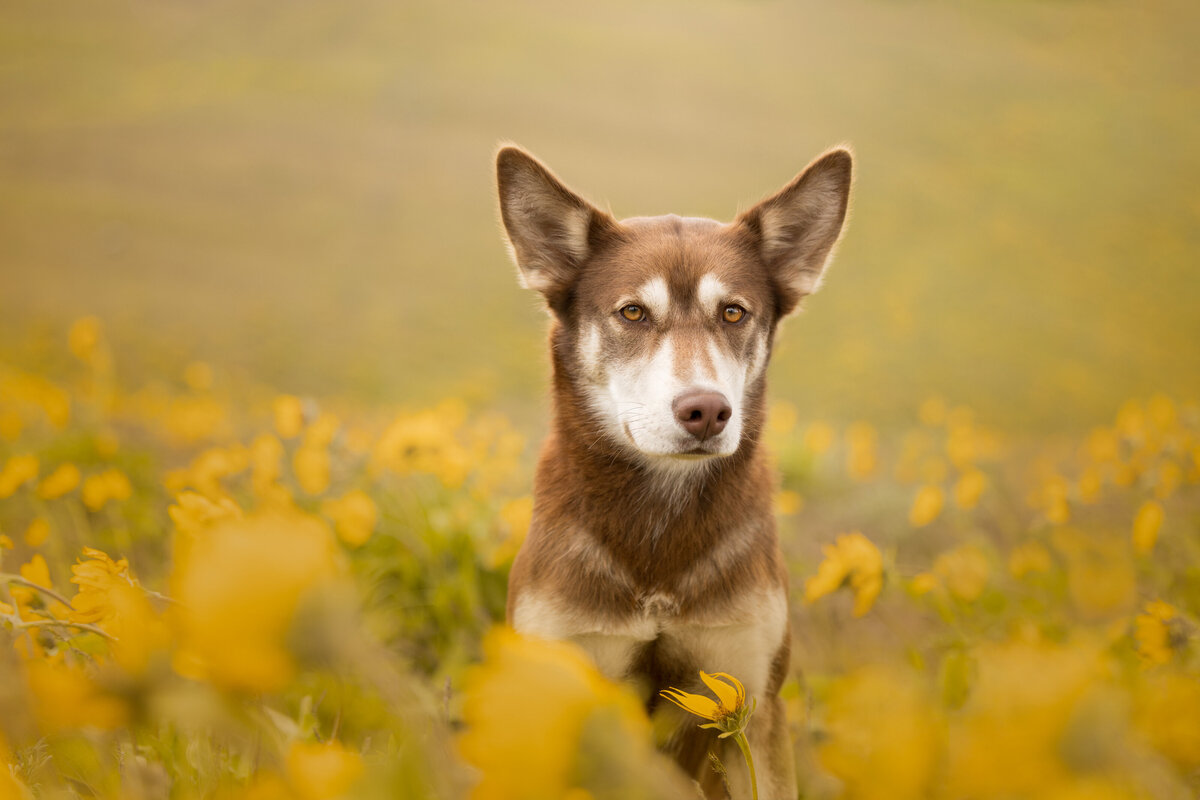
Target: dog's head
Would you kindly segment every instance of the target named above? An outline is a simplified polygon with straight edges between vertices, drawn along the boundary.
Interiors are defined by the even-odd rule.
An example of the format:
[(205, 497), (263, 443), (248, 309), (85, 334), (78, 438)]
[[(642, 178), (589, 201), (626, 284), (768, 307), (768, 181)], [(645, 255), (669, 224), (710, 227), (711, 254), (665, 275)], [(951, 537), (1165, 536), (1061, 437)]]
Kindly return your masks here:
[(845, 220), (851, 180), (851, 153), (836, 148), (817, 159), (781, 190), (726, 224), (706, 219), (667, 216), (617, 220), (568, 189), (545, 166), (520, 148), (504, 147), (496, 156), (501, 213), (523, 284), (542, 293), (557, 321), (555, 362), (587, 403), (597, 423), (613, 442), (657, 465), (681, 466), (735, 453), (741, 443), (750, 407), (761, 400), (764, 373), (777, 323), (817, 288)]

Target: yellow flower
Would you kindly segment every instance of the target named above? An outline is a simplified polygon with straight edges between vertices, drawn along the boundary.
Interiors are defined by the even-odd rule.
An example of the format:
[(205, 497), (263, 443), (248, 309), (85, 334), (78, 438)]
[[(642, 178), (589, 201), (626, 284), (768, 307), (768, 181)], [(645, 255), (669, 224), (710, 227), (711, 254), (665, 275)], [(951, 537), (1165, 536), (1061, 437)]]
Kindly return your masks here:
[(92, 511), (100, 511), (110, 500), (122, 501), (126, 500), (131, 496), (132, 488), (128, 479), (120, 470), (113, 468), (92, 476), (84, 480), (81, 492), (81, 498), (85, 506)]
[(1134, 619), (1134, 636), (1139, 654), (1147, 666), (1163, 665), (1170, 660), (1173, 648), (1169, 623), (1178, 616), (1178, 610), (1163, 601), (1154, 601), (1146, 604), (1143, 612)]
[(337, 574), (336, 548), (327, 525), (319, 519), (295, 512), (271, 511), (240, 519), (228, 517), (189, 539), (177, 555), (171, 578), (171, 595), (178, 603), (171, 608), (171, 619), (178, 641), (174, 660), (175, 670), (188, 677), (207, 678), (219, 686), (246, 691), (273, 691), (285, 685), (296, 669), (287, 647), (287, 635), (303, 595)]
[(1193, 673), (1173, 670), (1169, 667), (1147, 673), (1144, 682), (1139, 686), (1134, 707), (1135, 725), (1146, 741), (1187, 773), (1194, 773), (1200, 766), (1200, 727), (1195, 723), (1200, 717), (1200, 683)]
[(339, 499), (325, 501), (322, 506), (323, 513), (333, 521), (338, 537), (345, 543), (353, 547), (361, 546), (368, 540), (373, 532), (378, 520), (378, 509), (372, 498), (365, 492), (359, 489), (354, 489)]
[(1008, 565), (1010, 574), (1014, 577), (1020, 579), (1031, 573), (1040, 572), (1049, 572), (1053, 565), (1051, 555), (1044, 545), (1035, 541), (1027, 541), (1018, 545), (1010, 552)]
[(35, 718), (44, 734), (89, 727), (110, 730), (123, 726), (129, 717), (129, 709), (123, 700), (106, 692), (96, 684), (81, 666), (70, 665), (60, 660), (45, 660), (39, 659), (26, 663), (26, 678)]
[(699, 727), (717, 729), (722, 731), (718, 738), (724, 738), (744, 730), (748, 718), (754, 708), (747, 706), (744, 686), (738, 679), (726, 673), (709, 674), (700, 670), (700, 678), (716, 697), (716, 701), (705, 695), (689, 693), (673, 687), (659, 692), (662, 696), (686, 711), (710, 721)]
[(201, 361), (193, 361), (186, 365), (183, 372), (183, 378), (186, 385), (194, 391), (207, 391), (212, 387), (213, 379), (213, 369), (208, 363)]
[(943, 582), (952, 595), (966, 602), (972, 602), (982, 594), (988, 583), (990, 567), (986, 554), (977, 545), (965, 544), (938, 556), (933, 565), (933, 571)]
[(24, 454), (11, 456), (0, 473), (0, 499), (8, 497), (24, 484), (37, 478), (39, 471), (39, 463), (36, 456)]
[(846, 432), (846, 437), (848, 449), (847, 468), (849, 475), (856, 480), (865, 480), (873, 475), (877, 467), (877, 433), (874, 427), (865, 422), (856, 422), (849, 426)]
[(93, 366), (104, 360), (106, 348), (103, 331), (103, 326), (100, 320), (94, 316), (88, 316), (80, 319), (72, 324), (68, 332), (68, 345), (73, 355), (86, 365)]
[(776, 495), (775, 502), (775, 511), (781, 515), (793, 515), (799, 512), (804, 504), (803, 497), (797, 492), (790, 490), (782, 490)]
[[(628, 687), (605, 680), (579, 647), (565, 642), (525, 638), (506, 628), (496, 628), (483, 641), (484, 663), (471, 669), (464, 680), (463, 715), (465, 729), (456, 742), (464, 760), (479, 772), (479, 781), (470, 795), (478, 800), (509, 798), (565, 798), (591, 775), (609, 783), (609, 796), (620, 797), (625, 784), (648, 796), (686, 796), (687, 789), (657, 792), (644, 784), (665, 779), (652, 744), (651, 728), (641, 703)], [(619, 764), (605, 763), (606, 753), (621, 753)], [(586, 734), (592, 747), (582, 747), (581, 738)]]
[(50, 534), (51, 530), (49, 522), (44, 517), (37, 517), (30, 523), (25, 532), (23, 537), (27, 546), (35, 548), (39, 547), (46, 541)]
[(54, 499), (62, 496), (74, 490), (79, 483), (81, 477), (79, 468), (69, 462), (61, 465), (41, 482), (38, 488), (38, 496), (44, 499)]
[(954, 489), (955, 502), (961, 509), (972, 509), (976, 507), (987, 483), (986, 476), (980, 470), (972, 468), (963, 473), (955, 484)]
[(241, 509), (230, 499), (224, 498), (214, 501), (202, 495), (191, 492), (182, 492), (176, 498), (176, 505), (168, 506), (168, 513), (180, 533), (193, 536), (210, 526), (220, 522), (232, 519), (239, 519), (242, 515)]
[(803, 446), (811, 453), (818, 456), (828, 451), (833, 444), (836, 437), (834, 429), (827, 423), (817, 421), (809, 425), (805, 431), (803, 438)]
[(8, 549), (10, 550), (15, 548), (15, 544), (11, 538), (6, 534), (0, 534), (0, 549)]
[(297, 741), (290, 746), (285, 758), (286, 771), (289, 783), (302, 800), (331, 800), (335, 798), (346, 797), (365, 769), (362, 758), (358, 753), (349, 750), (336, 741), (322, 743)]
[(280, 395), (275, 400), (273, 406), (274, 422), (276, 431), (282, 439), (289, 439), (299, 435), (303, 427), (304, 415), (303, 404), (299, 398), (291, 395)]
[(1132, 540), (1135, 550), (1138, 554), (1145, 555), (1152, 551), (1156, 543), (1159, 531), (1163, 522), (1164, 514), (1162, 506), (1157, 501), (1149, 500), (1142, 504), (1135, 517), (1132, 529)]
[(825, 711), (825, 731), (817, 751), (821, 764), (845, 784), (845, 797), (863, 800), (918, 800), (929, 797), (939, 749), (938, 728), (931, 699), (922, 685), (910, 671), (893, 666), (875, 666), (860, 669), (834, 680), (830, 689)]
[(115, 638), (109, 644), (116, 662), (131, 672), (140, 673), (146, 668), (153, 653), (166, 647), (167, 634), (163, 621), (131, 574), (127, 559), (114, 561), (103, 551), (85, 547), (83, 553), (87, 560), (80, 560), (72, 568), (72, 580), (80, 588), (72, 601), (73, 610), (68, 616), (71, 621), (98, 625)]
[(266, 494), (279, 480), (282, 472), (281, 461), (285, 450), (279, 439), (268, 433), (262, 433), (255, 437), (250, 446), (251, 480), (254, 493), (260, 496)]
[(932, 485), (925, 485), (918, 490), (909, 513), (909, 523), (915, 527), (922, 527), (934, 521), (940, 514), (944, 505), (945, 497), (944, 491), (938, 486)]
[(858, 531), (838, 536), (835, 543), (823, 547), (825, 558), (819, 566), (817, 574), (806, 582), (804, 598), (806, 603), (810, 603), (837, 590), (848, 580), (855, 596), (853, 615), (859, 618), (868, 612), (882, 589), (882, 557), (877, 547)]
[(293, 459), (293, 470), (302, 489), (309, 494), (314, 495), (321, 494), (328, 488), (330, 480), (330, 458), (328, 452), (322, 444), (310, 444), (306, 442), (296, 450)]

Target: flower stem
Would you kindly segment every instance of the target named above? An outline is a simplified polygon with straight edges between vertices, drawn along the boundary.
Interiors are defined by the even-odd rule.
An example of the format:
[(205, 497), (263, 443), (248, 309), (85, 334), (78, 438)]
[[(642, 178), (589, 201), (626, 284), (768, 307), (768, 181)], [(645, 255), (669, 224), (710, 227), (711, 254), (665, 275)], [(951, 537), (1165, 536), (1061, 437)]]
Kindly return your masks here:
[(753, 800), (758, 800), (758, 794), (755, 767), (749, 745), (744, 732), (739, 731), (733, 736), (734, 740), (740, 748), (748, 767), (750, 778)]

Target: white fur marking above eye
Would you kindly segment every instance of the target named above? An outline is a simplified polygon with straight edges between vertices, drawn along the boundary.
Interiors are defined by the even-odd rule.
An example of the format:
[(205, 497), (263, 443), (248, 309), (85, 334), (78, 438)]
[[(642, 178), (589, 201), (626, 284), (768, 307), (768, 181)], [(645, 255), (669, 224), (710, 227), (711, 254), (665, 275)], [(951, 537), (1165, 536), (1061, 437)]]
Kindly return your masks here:
[(714, 311), (720, 303), (727, 299), (727, 290), (723, 283), (714, 275), (707, 272), (700, 280), (697, 287), (697, 298), (701, 308), (707, 311)]
[(644, 284), (638, 289), (636, 302), (644, 304), (652, 317), (661, 319), (666, 316), (670, 308), (670, 296), (667, 284), (663, 277), (655, 277)]

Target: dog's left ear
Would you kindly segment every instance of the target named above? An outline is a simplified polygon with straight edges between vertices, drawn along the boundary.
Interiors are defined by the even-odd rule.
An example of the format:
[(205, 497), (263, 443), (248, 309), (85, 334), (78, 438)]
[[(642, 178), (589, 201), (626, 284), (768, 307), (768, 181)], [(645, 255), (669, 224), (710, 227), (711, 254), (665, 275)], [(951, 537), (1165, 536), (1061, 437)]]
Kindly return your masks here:
[(802, 298), (816, 291), (833, 248), (839, 237), (846, 215), (852, 178), (852, 157), (850, 151), (838, 147), (815, 160), (783, 189), (739, 216), (737, 222), (745, 226), (756, 239), (760, 256), (770, 272), (779, 302), (778, 310), (781, 317), (793, 311)]

